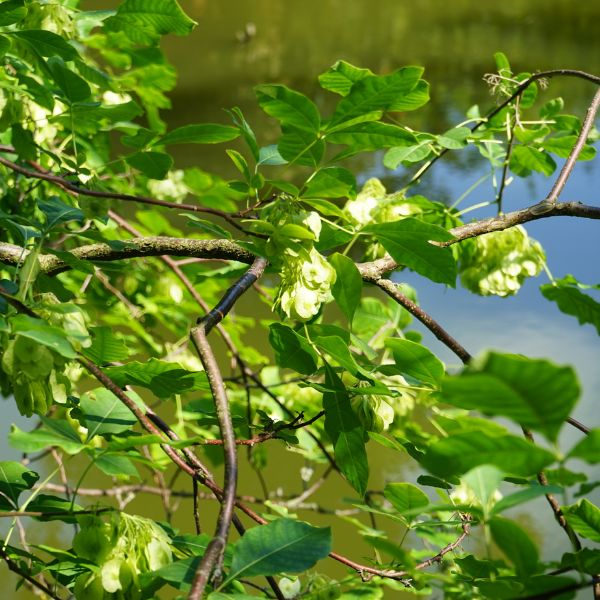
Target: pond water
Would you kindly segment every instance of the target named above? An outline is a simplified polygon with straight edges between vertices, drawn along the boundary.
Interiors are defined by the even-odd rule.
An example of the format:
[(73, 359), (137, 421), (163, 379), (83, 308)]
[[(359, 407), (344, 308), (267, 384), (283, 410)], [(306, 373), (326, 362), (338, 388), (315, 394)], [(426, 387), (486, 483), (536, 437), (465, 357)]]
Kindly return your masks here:
[[(174, 110), (166, 115), (170, 127), (205, 121), (227, 122), (227, 115), (220, 109), (239, 105), (256, 130), (264, 134), (263, 144), (272, 141), (273, 129), (255, 103), (252, 88), (258, 83), (279, 82), (308, 94), (322, 106), (328, 101), (316, 84), (316, 77), (339, 58), (381, 73), (409, 64), (425, 65), (432, 97), (429, 107), (407, 118), (411, 126), (439, 133), (461, 121), (467, 108), (476, 103), (489, 107), (492, 101), (481, 76), (494, 69), (493, 52), (505, 51), (516, 70), (533, 71), (552, 68), (574, 68), (600, 73), (600, 44), (597, 27), (600, 3), (565, 0), (421, 0), (319, 1), (245, 0), (182, 0), (182, 8), (200, 24), (189, 38), (168, 38), (163, 46), (179, 73), (179, 86), (171, 96)], [(594, 406), (600, 392), (600, 344), (592, 326), (579, 327), (575, 320), (562, 314), (539, 294), (538, 285), (548, 281), (544, 276), (526, 283), (516, 298), (479, 298), (463, 291), (432, 284), (415, 275), (402, 273), (401, 277), (417, 289), (422, 306), (473, 354), (490, 347), (577, 365), (584, 392), (574, 415), (591, 427), (600, 426), (600, 417)], [(527, 229), (547, 250), (549, 267), (556, 278), (571, 273), (585, 283), (600, 283), (599, 255), (600, 245), (597, 223), (550, 218), (527, 225)], [(424, 179), (418, 191), (435, 200), (455, 200), (481, 176), (485, 167), (473, 157), (458, 161), (441, 160)], [(543, 501), (516, 512), (526, 519), (546, 558), (568, 548)], [(592, 204), (599, 202), (600, 169), (597, 164), (579, 164), (562, 197)], [(187, 148), (178, 157), (178, 166), (196, 165), (227, 177), (235, 176), (221, 148)], [(505, 210), (513, 210), (544, 198), (553, 180), (539, 177), (527, 181), (517, 180), (507, 189)], [(594, 91), (591, 85), (570, 79), (552, 81), (548, 97), (563, 95), (568, 111), (582, 116)], [(371, 487), (380, 489), (386, 481), (412, 480), (417, 476), (381, 449), (373, 449), (375, 462)], [(390, 173), (381, 166), (381, 156), (375, 155), (354, 164), (360, 181), (378, 175), (392, 191), (401, 185), (405, 172)], [(270, 486), (295, 490), (301, 461), (291, 467), (287, 458), (285, 468), (273, 463), (265, 475)], [(356, 560), (369, 555), (369, 549), (356, 540), (352, 526), (342, 524), (334, 531), (337, 551), (349, 551)], [(19, 459), (16, 452), (6, 447), (5, 438), (10, 421), (28, 427), (8, 404), (0, 428), (0, 446), (3, 459)], [(329, 507), (343, 495), (352, 497), (351, 488), (329, 483), (314, 498)], [(424, 330), (424, 341), (450, 365), (458, 361)], [(255, 478), (251, 474), (241, 479), (241, 493), (261, 494)], [(189, 531), (190, 510), (183, 504), (174, 523)], [(489, 200), (492, 192), (483, 183), (466, 202)], [(561, 443), (567, 447), (579, 438), (579, 432), (565, 429)], [(329, 524), (329, 516), (300, 513), (316, 524)], [(115, 2), (84, 2), (86, 8), (110, 8)], [(338, 577), (344, 571), (334, 566), (329, 573)], [(161, 518), (160, 502), (155, 501), (156, 518)], [(71, 534), (56, 532), (67, 544)], [(142, 505), (141, 499), (130, 506), (133, 511)], [(207, 523), (212, 509), (206, 506)], [(14, 598), (29, 598), (16, 592)], [(102, 484), (90, 479), (89, 486)]]

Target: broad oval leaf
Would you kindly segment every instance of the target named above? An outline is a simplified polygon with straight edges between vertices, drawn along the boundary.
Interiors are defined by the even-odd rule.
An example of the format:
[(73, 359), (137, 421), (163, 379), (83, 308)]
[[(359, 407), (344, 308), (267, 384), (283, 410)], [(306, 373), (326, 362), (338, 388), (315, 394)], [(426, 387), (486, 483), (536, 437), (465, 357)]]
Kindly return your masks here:
[(14, 507), (18, 507), (18, 499), (20, 494), (24, 491), (32, 488), (39, 479), (39, 475), (35, 472), (29, 469), (20, 463), (13, 461), (0, 461), (0, 492), (13, 502)]
[(20, 314), (11, 319), (12, 328), (15, 333), (38, 342), (50, 348), (66, 358), (75, 358), (77, 354), (68, 340), (63, 329), (46, 324), (43, 320)]
[(259, 104), (266, 113), (279, 121), (282, 126), (313, 133), (319, 132), (320, 124), (320, 116), (316, 105), (307, 97), (299, 92), (290, 89), (284, 85), (271, 84), (257, 86), (255, 90)]
[(560, 507), (570, 526), (578, 533), (585, 538), (600, 544), (600, 509), (585, 498), (576, 504), (567, 506)]
[(402, 163), (410, 164), (424, 160), (429, 157), (432, 151), (432, 147), (431, 140), (425, 140), (416, 144), (407, 146), (403, 145), (390, 148), (384, 156), (383, 165), (389, 169), (394, 170)]
[(556, 456), (547, 450), (540, 448), (521, 438), (510, 435), (503, 435), (491, 436), (479, 431), (466, 431), (440, 440), (431, 445), (421, 461), (424, 466), (433, 474), (445, 478), (462, 474), (479, 465), (487, 464), (494, 465), (507, 474), (524, 477), (532, 476), (556, 460)]
[(66, 42), (61, 36), (46, 30), (23, 30), (11, 32), (11, 35), (26, 42), (33, 47), (38, 53), (44, 57), (58, 56), (67, 61), (76, 59), (79, 56), (75, 48)]
[(410, 483), (403, 483), (390, 483), (385, 486), (384, 491), (384, 496), (400, 514), (410, 513), (410, 516), (416, 516), (418, 510), (426, 507), (429, 503), (429, 499), (427, 495), (416, 486)]
[(187, 125), (175, 129), (155, 141), (152, 145), (164, 145), (186, 143), (211, 144), (220, 143), (236, 139), (240, 135), (240, 131), (234, 127), (225, 125), (208, 123)]
[(67, 67), (61, 57), (53, 56), (48, 59), (47, 63), (54, 80), (68, 101), (72, 103), (85, 101), (91, 96), (91, 90), (86, 80), (81, 77)]
[(88, 431), (88, 440), (96, 435), (100, 435), (116, 433), (120, 433), (131, 429), (137, 420), (133, 413), (111, 392), (103, 388), (98, 388), (81, 396), (79, 410), (82, 419)]
[(388, 75), (382, 76), (368, 75), (355, 83), (346, 97), (339, 102), (329, 124), (334, 125), (362, 114), (377, 110), (389, 110), (405, 96), (414, 89), (424, 70), (420, 67), (403, 67)]
[(253, 528), (245, 533), (235, 546), (231, 568), (227, 581), (239, 578), (260, 575), (274, 575), (285, 572), (290, 573), (301, 572), (315, 565), (317, 561), (327, 556), (331, 550), (332, 543), (330, 527), (318, 528), (306, 523), (289, 519), (278, 519), (263, 526)]
[(160, 152), (150, 151), (145, 152), (139, 152), (127, 157), (126, 162), (133, 167), (141, 172), (148, 177), (152, 179), (162, 180), (167, 174), (173, 163), (173, 158), (168, 154)]
[(495, 517), (489, 523), (489, 525), (493, 540), (502, 551), (510, 562), (515, 565), (516, 570), (519, 575), (528, 577), (537, 571), (538, 561), (539, 557), (537, 548), (527, 533), (516, 522), (503, 518)]
[(385, 343), (387, 347), (391, 349), (397, 366), (402, 372), (423, 382), (437, 387), (439, 384), (445, 372), (443, 363), (427, 348), (421, 344), (406, 339), (396, 338), (388, 338)]
[(324, 73), (317, 77), (322, 88), (345, 97), (349, 92), (354, 84), (367, 76), (375, 74), (369, 69), (357, 67), (345, 61), (338, 61)]
[(362, 230), (363, 233), (373, 234), (395, 261), (436, 282), (448, 284), (454, 287), (457, 273), (456, 262), (449, 247), (440, 247), (429, 243), (433, 241), (449, 241), (453, 236), (441, 227), (412, 218), (406, 218), (395, 222), (369, 225)]
[(354, 198), (356, 195), (356, 181), (354, 175), (346, 169), (338, 167), (327, 167), (316, 172), (312, 178), (306, 184), (306, 188), (302, 195), (304, 197), (311, 198)]
[(275, 352), (276, 361), (281, 367), (293, 369), (300, 373), (308, 375), (314, 373), (317, 368), (317, 355), (306, 339), (299, 335), (291, 328), (280, 323), (274, 323), (270, 325), (269, 341)]
[(567, 454), (568, 458), (579, 458), (591, 464), (596, 464), (600, 462), (600, 429), (593, 429)]
[(120, 366), (108, 368), (104, 372), (118, 385), (122, 387), (129, 385), (138, 385), (150, 389), (158, 397), (165, 398), (186, 392), (200, 390), (208, 390), (209, 388), (205, 372), (188, 371), (182, 368), (178, 363), (168, 362), (152, 358), (144, 363), (133, 361)]
[(360, 302), (362, 289), (362, 278), (353, 260), (339, 253), (335, 253), (329, 257), (329, 261), (336, 271), (336, 279), (332, 289), (332, 293), (336, 302), (350, 323), (352, 323), (354, 314)]
[(156, 42), (160, 36), (170, 33), (183, 36), (191, 32), (196, 23), (183, 12), (176, 0), (124, 0), (119, 6), (117, 13), (105, 21), (105, 28), (114, 31), (123, 31), (132, 41), (142, 44), (147, 44)]
[(0, 26), (3, 27), (19, 22), (27, 15), (27, 9), (24, 5), (24, 0), (9, 0), (0, 4)]
[(555, 441), (561, 427), (573, 408), (579, 396), (580, 390), (576, 375), (571, 367), (560, 367), (546, 360), (529, 358), (517, 355), (490, 352), (473, 362), (471, 366), (459, 376), (445, 378), (442, 388), (442, 398), (445, 402), (462, 408), (479, 410), (486, 414), (505, 416), (525, 427), (541, 431), (550, 441)]

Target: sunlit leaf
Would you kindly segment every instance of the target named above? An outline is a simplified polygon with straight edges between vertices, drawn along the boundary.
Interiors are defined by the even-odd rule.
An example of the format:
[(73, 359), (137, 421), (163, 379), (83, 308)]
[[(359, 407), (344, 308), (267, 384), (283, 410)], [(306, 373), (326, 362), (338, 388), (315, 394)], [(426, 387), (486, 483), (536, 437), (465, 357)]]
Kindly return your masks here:
[(253, 528), (246, 532), (235, 546), (231, 568), (227, 580), (233, 580), (234, 578), (300, 572), (312, 567), (317, 561), (325, 557), (331, 550), (331, 533), (330, 528), (317, 528), (302, 522), (288, 519), (278, 519), (263, 526)]
[(364, 228), (362, 232), (374, 235), (394, 259), (399, 263), (434, 281), (454, 286), (456, 278), (456, 262), (449, 247), (441, 247), (433, 245), (431, 241), (449, 241), (453, 236), (439, 226), (426, 223), (413, 218), (406, 218), (399, 221), (370, 225)]
[(431, 385), (438, 386), (444, 374), (445, 369), (443, 363), (427, 348), (421, 344), (416, 343), (406, 339), (398, 338), (388, 338), (385, 343), (387, 347), (391, 349), (397, 366), (404, 373)]

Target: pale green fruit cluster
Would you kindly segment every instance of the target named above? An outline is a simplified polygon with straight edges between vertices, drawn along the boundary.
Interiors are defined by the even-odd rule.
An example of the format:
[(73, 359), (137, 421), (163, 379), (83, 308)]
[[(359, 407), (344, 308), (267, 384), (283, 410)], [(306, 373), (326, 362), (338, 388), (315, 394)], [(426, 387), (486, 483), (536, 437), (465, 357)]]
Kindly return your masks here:
[(77, 599), (104, 600), (115, 597), (133, 599), (143, 598), (141, 578), (144, 573), (157, 570), (172, 562), (171, 540), (164, 530), (152, 520), (122, 513), (108, 523), (97, 517), (81, 518), (81, 530), (74, 536), (73, 549), (81, 556), (99, 565), (99, 569), (92, 573), (86, 573), (78, 578), (75, 587), (75, 594)]
[(290, 318), (301, 321), (309, 320), (318, 313), (323, 303), (332, 301), (331, 288), (336, 278), (336, 272), (321, 254), (314, 247), (314, 241), (318, 240), (321, 229), (321, 220), (316, 212), (297, 211), (290, 214), (287, 222), (302, 226), (312, 233), (314, 240), (307, 239), (284, 248), (281, 260), (281, 284), (278, 292), (277, 303), (285, 314)]
[(28, 418), (34, 414), (45, 415), (53, 402), (50, 378), (55, 365), (55, 358), (60, 361), (48, 348), (23, 336), (18, 336), (14, 339), (9, 341), (2, 356), (2, 369), (9, 377), (16, 403), (20, 413)]
[(402, 192), (389, 194), (378, 178), (371, 178), (365, 184), (354, 200), (349, 200), (344, 207), (344, 211), (355, 224), (364, 226), (369, 224), (395, 221), (411, 215), (420, 214), (422, 211), (420, 207), (408, 201)]
[(517, 293), (526, 277), (538, 276), (545, 263), (545, 256), (542, 246), (536, 241), (530, 238), (523, 227), (517, 226), (506, 230), (489, 233), (478, 237), (466, 240), (459, 245), (459, 267), (461, 282), (463, 286), (473, 292), (484, 296), (489, 295), (506, 296)]
[(378, 395), (356, 395), (351, 400), (351, 407), (365, 430), (379, 433), (388, 429), (394, 419), (395, 413), (394, 409), (388, 402), (386, 397)]

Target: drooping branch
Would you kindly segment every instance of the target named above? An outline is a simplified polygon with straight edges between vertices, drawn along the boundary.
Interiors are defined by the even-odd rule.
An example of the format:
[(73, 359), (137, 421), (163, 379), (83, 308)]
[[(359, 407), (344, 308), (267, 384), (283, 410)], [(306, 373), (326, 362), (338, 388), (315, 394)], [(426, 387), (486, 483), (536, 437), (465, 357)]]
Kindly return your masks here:
[[(235, 228), (245, 233), (245, 231), (231, 214), (217, 209), (191, 204), (171, 202), (145, 196), (89, 189), (74, 183), (64, 177), (52, 174), (39, 167), (32, 170), (24, 167), (12, 161), (0, 156), (0, 164), (25, 177), (42, 180), (57, 186), (76, 195), (108, 199), (113, 199), (136, 203), (163, 207), (182, 211), (211, 214), (222, 218)], [(9, 146), (0, 146), (0, 152), (14, 153), (15, 149)]]
[(225, 294), (217, 306), (205, 315), (191, 331), (190, 335), (205, 369), (214, 400), (224, 450), (225, 472), (222, 501), (215, 532), (205, 551), (201, 561), (197, 569), (189, 596), (189, 600), (200, 600), (211, 574), (219, 581), (221, 574), (221, 565), (236, 502), (237, 474), (237, 459), (235, 438), (227, 394), (219, 367), (207, 337), (211, 329), (223, 319), (243, 293), (249, 289), (256, 280), (260, 278), (267, 264), (267, 259), (257, 258), (249, 269)]

